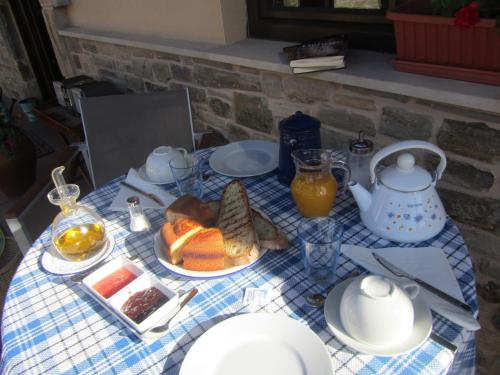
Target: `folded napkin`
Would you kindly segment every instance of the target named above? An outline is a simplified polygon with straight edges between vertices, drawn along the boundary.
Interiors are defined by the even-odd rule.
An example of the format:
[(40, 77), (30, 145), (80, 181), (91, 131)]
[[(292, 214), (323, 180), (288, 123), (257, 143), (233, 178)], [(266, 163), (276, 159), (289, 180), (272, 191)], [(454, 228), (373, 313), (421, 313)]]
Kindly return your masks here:
[(143, 191), (154, 194), (164, 203), (163, 207), (158, 204), (146, 196), (132, 190), (125, 186), (121, 185), (118, 193), (115, 197), (109, 208), (113, 211), (127, 211), (128, 209), (126, 200), (131, 196), (139, 196), (142, 208), (161, 209), (166, 209), (176, 198), (176, 197), (164, 190), (159, 186), (150, 183), (145, 181), (141, 178), (136, 170), (131, 168), (128, 173), (125, 181)]
[[(400, 268), (413, 276), (417, 277), (459, 300), (464, 301), (459, 285), (444, 253), (441, 249), (432, 247), (412, 248), (390, 248), (370, 249), (358, 246), (350, 245), (342, 245), (342, 251), (345, 256), (374, 274), (386, 276), (394, 279), (398, 279), (396, 276), (382, 266), (371, 254), (373, 252), (381, 255)], [(478, 321), (473, 316), (454, 305), (438, 297), (432, 293), (421, 287), (420, 292), (431, 309), (453, 322), (471, 331), (477, 331), (480, 327)]]

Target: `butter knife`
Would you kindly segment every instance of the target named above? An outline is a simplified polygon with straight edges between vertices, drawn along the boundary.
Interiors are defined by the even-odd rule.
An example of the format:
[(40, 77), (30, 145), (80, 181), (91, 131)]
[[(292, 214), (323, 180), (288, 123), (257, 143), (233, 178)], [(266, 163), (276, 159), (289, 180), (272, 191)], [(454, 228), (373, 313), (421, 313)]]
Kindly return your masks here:
[(382, 256), (376, 253), (372, 252), (372, 256), (385, 268), (395, 275), (395, 276), (407, 278), (415, 282), (427, 290), (450, 303), (460, 308), (469, 313), (472, 313), (472, 310), (470, 306), (464, 303), (442, 291), (429, 284), (422, 280), (412, 275), (401, 269), (392, 263)]
[(141, 194), (147, 197), (152, 200), (156, 203), (163, 207), (164, 205), (163, 201), (154, 194), (146, 192), (124, 181), (122, 181), (121, 184), (122, 185), (130, 189), (131, 190)]

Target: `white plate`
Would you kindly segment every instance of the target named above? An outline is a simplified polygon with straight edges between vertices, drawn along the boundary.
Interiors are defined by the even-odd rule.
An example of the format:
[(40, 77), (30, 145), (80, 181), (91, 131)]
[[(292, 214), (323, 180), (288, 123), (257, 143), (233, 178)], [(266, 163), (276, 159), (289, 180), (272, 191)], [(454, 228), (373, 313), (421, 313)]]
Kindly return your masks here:
[(114, 247), (115, 243), (113, 236), (111, 234), (107, 233), (106, 243), (101, 251), (89, 259), (79, 262), (69, 261), (62, 257), (52, 245), (42, 253), (40, 262), (43, 269), (49, 273), (56, 275), (70, 275), (82, 272), (88, 269), (108, 257), (111, 253)]
[(219, 148), (212, 154), (209, 160), (210, 167), (215, 171), (221, 174), (233, 177), (245, 177), (256, 176), (267, 173), (277, 168), (279, 163), (279, 144), (268, 141), (249, 140), (229, 144)]
[(250, 263), (242, 266), (235, 266), (215, 271), (198, 271), (188, 270), (182, 267), (182, 265), (174, 265), (169, 262), (165, 254), (165, 245), (161, 237), (160, 231), (154, 235), (154, 252), (160, 263), (172, 273), (181, 276), (197, 279), (205, 279), (216, 278), (230, 275), (252, 266), (260, 260), (267, 251), (267, 249), (261, 249), (259, 252), (259, 257)]
[(422, 296), (418, 295), (413, 301), (412, 299), (414, 310), (414, 326), (411, 334), (404, 342), (397, 345), (382, 348), (360, 342), (351, 337), (346, 331), (343, 326), (340, 319), (340, 300), (346, 288), (352, 280), (352, 278), (344, 281), (333, 288), (327, 296), (324, 307), (325, 318), (329, 328), (340, 341), (351, 348), (361, 353), (384, 357), (401, 355), (413, 351), (424, 343), (430, 335), (432, 328), (432, 316), (430, 311)]
[(173, 177), (169, 179), (160, 181), (160, 182), (153, 181), (147, 176), (146, 171), (146, 166), (144, 165), (142, 165), (137, 171), (140, 178), (149, 183), (156, 185), (162, 185), (172, 183), (176, 182), (175, 181), (175, 179)]
[(333, 374), (331, 358), (325, 346), (319, 337), (305, 325), (293, 319), (277, 314), (258, 313), (234, 316), (212, 327), (199, 338), (189, 350), (181, 366), (180, 375), (197, 375), (201, 374), (212, 375), (253, 375), (257, 374), (288, 375), (304, 375), (309, 374), (320, 375)]

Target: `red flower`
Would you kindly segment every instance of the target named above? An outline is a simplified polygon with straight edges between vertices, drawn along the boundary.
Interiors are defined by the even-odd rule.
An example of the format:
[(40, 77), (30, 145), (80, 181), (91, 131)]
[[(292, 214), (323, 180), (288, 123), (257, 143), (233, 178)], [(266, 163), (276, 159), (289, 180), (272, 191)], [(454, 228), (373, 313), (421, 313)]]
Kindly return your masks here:
[(479, 5), (477, 1), (473, 1), (467, 6), (463, 7), (455, 13), (455, 17), (454, 24), (463, 28), (468, 28), (474, 25), (480, 21), (479, 12), (478, 14)]

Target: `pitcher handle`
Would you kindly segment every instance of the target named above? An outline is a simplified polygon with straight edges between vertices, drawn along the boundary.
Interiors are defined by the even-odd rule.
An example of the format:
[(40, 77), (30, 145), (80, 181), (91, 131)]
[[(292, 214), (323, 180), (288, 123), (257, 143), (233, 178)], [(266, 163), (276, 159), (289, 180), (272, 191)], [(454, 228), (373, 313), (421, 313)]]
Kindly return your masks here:
[(180, 151), (183, 155), (183, 157), (186, 157), (188, 154), (187, 150), (183, 148), (176, 148), (176, 150)]
[(425, 141), (413, 140), (409, 140), (405, 141), (402, 141), (388, 146), (382, 149), (375, 154), (372, 158), (370, 162), (370, 179), (373, 184), (376, 176), (375, 169), (378, 163), (383, 159), (393, 153), (407, 149), (422, 149), (433, 152), (439, 156), (440, 160), (439, 164), (436, 169), (437, 173), (437, 179), (440, 179), (446, 167), (446, 157), (444, 152), (437, 146), (431, 143)]
[(340, 160), (336, 160), (331, 162), (331, 168), (339, 168), (344, 170), (344, 180), (342, 186), (341, 192), (343, 193), (347, 191), (347, 185), (350, 180), (351, 172), (350, 168), (346, 162)]

